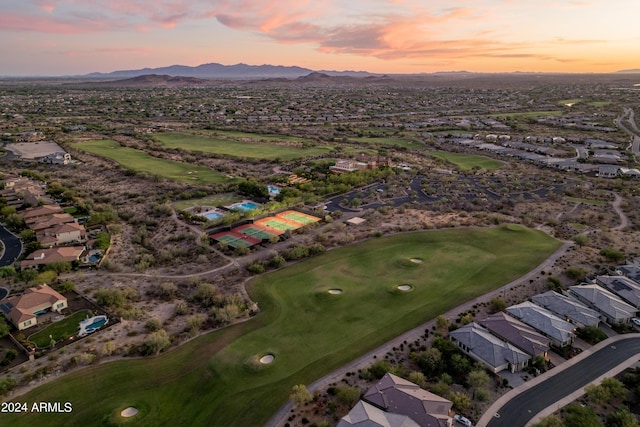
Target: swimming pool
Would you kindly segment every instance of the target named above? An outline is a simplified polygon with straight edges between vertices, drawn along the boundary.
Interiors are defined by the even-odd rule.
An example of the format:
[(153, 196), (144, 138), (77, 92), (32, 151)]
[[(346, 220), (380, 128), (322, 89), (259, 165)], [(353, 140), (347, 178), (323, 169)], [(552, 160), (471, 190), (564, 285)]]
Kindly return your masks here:
[(79, 326), (80, 330), (78, 334), (81, 338), (82, 337), (95, 331), (108, 322), (107, 316), (103, 315), (98, 315), (100, 316), (95, 316), (91, 318), (86, 319), (80, 322)]
[(260, 205), (254, 202), (249, 201), (245, 201), (245, 202), (233, 204), (230, 209), (236, 209), (244, 211), (252, 210), (257, 209)]
[(268, 185), (268, 190), (269, 194), (274, 195), (276, 195), (280, 193), (280, 188), (277, 187), (272, 185)]
[(88, 261), (91, 263), (96, 263), (100, 260), (101, 256), (98, 254), (93, 254), (89, 256)]
[(213, 212), (211, 212), (204, 215), (207, 219), (212, 220), (217, 219), (223, 216), (222, 214)]

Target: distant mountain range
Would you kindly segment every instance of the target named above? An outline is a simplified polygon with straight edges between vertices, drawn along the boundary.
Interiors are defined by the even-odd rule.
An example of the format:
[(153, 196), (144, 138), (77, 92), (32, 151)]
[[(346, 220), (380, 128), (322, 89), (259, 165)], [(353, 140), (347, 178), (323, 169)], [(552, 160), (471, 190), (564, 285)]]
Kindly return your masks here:
[(622, 70), (615, 72), (618, 73), (635, 74), (640, 74), (640, 69), (628, 69), (626, 70)]
[[(253, 65), (242, 64), (230, 65), (224, 65), (217, 63), (211, 63), (195, 66), (175, 65), (157, 68), (147, 68), (135, 70), (123, 70), (106, 73), (95, 72), (78, 77), (84, 78), (117, 79), (124, 79), (154, 74), (177, 77), (189, 77), (205, 79), (217, 79), (232, 80), (276, 78), (286, 78), (291, 79), (309, 75), (316, 71), (309, 69), (295, 66)], [(360, 71), (319, 71), (329, 76), (339, 76), (362, 77), (376, 76), (376, 74)]]

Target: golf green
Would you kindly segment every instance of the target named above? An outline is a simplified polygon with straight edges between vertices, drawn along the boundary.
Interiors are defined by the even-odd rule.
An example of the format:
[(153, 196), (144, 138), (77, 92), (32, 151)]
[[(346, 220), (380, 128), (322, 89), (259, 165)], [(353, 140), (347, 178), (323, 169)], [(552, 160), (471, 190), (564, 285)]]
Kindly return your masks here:
[[(99, 425), (262, 426), (287, 399), (292, 386), (301, 383), (308, 384), (394, 337), (464, 302), (501, 286), (533, 269), (558, 248), (561, 243), (541, 232), (514, 224), (486, 229), (453, 229), (402, 234), (370, 240), (332, 251), (273, 273), (262, 275), (249, 282), (247, 290), (263, 311), (251, 320), (203, 336), (159, 357), (117, 362), (89, 367), (39, 387), (15, 401), (29, 402), (72, 402), (74, 413), (6, 415), (8, 423), (13, 426)], [(129, 419), (122, 418), (119, 412), (130, 406), (140, 409), (139, 414)], [(269, 354), (275, 356), (271, 364), (259, 364), (260, 358)], [(398, 292), (397, 285), (411, 285), (411, 292)], [(343, 290), (340, 294), (329, 293), (333, 289)]]

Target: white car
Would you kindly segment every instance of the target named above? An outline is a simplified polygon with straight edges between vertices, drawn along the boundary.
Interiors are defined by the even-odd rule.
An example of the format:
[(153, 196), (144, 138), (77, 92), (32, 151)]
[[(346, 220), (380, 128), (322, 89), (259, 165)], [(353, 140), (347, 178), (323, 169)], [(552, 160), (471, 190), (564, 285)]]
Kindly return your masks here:
[(630, 320), (637, 326), (640, 326), (640, 319), (639, 319), (635, 317)]
[(459, 423), (467, 427), (471, 427), (472, 425), (471, 421), (462, 415), (456, 414), (455, 416), (454, 414), (454, 419)]

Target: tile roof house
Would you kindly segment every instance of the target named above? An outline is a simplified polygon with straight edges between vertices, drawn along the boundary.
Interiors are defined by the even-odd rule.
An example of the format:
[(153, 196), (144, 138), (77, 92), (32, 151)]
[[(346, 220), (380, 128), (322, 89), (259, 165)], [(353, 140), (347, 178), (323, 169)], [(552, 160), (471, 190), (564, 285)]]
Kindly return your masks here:
[(532, 357), (539, 356), (547, 357), (547, 353), (549, 349), (550, 341), (548, 338), (538, 333), (536, 330), (522, 322), (502, 312), (498, 312), (478, 322), (482, 326), (499, 338), (512, 344)]
[(637, 309), (640, 308), (640, 284), (631, 279), (624, 276), (596, 276), (596, 283), (610, 291)]
[(351, 410), (347, 415), (343, 417), (337, 425), (337, 427), (350, 427), (354, 426), (361, 427), (419, 427), (419, 425), (408, 416), (386, 412), (374, 406), (360, 400)]
[(511, 315), (532, 327), (552, 340), (552, 345), (559, 347), (563, 347), (571, 344), (575, 338), (574, 330), (576, 326), (562, 319), (551, 312), (529, 301), (509, 307), (505, 310)]
[(531, 298), (534, 303), (552, 312), (579, 327), (592, 326), (598, 326), (601, 320), (598, 312), (590, 308), (578, 301), (565, 295), (553, 291), (549, 291), (542, 294), (535, 295)]
[(72, 223), (68, 223), (58, 224), (36, 233), (36, 237), (41, 246), (47, 248), (72, 243), (80, 243), (86, 241), (86, 232), (84, 226), (83, 226), (74, 222)]
[(583, 284), (581, 285), (573, 286), (569, 288), (570, 295), (574, 296), (579, 300), (589, 305), (601, 314), (609, 324), (628, 323), (632, 317), (636, 315), (636, 308), (628, 304), (614, 294), (607, 290), (596, 284)]
[(20, 268), (32, 268), (56, 262), (71, 262), (79, 260), (82, 254), (85, 250), (85, 246), (73, 246), (69, 247), (58, 247), (46, 249), (40, 249), (27, 256), (20, 264)]
[(421, 388), (416, 384), (388, 373), (383, 376), (381, 380), (367, 391), (363, 397), (364, 401), (388, 412), (407, 416), (422, 427), (445, 427), (451, 425), (450, 411), (452, 402)]
[(632, 265), (625, 265), (616, 267), (616, 272), (620, 275), (627, 277), (639, 283), (640, 283), (640, 266), (631, 264)]
[(49, 286), (45, 284), (37, 287), (33, 287), (26, 290), (23, 295), (8, 298), (0, 302), (0, 309), (4, 314), (19, 330), (23, 330), (37, 324), (37, 316), (49, 310), (59, 312), (67, 307), (67, 299)]
[(49, 204), (30, 208), (23, 210), (19, 215), (26, 221), (31, 221), (35, 218), (46, 216), (57, 213), (63, 213), (63, 209), (59, 205), (55, 204)]
[(51, 215), (34, 218), (25, 222), (30, 229), (36, 231), (40, 231), (51, 227), (55, 225), (67, 223), (75, 223), (75, 218), (69, 214), (65, 213), (56, 213)]
[(503, 341), (478, 324), (474, 322), (453, 331), (449, 332), (449, 337), (454, 341), (463, 352), (475, 360), (487, 366), (492, 372), (497, 373), (507, 369), (512, 372), (520, 371), (526, 367), (532, 357), (512, 344)]

